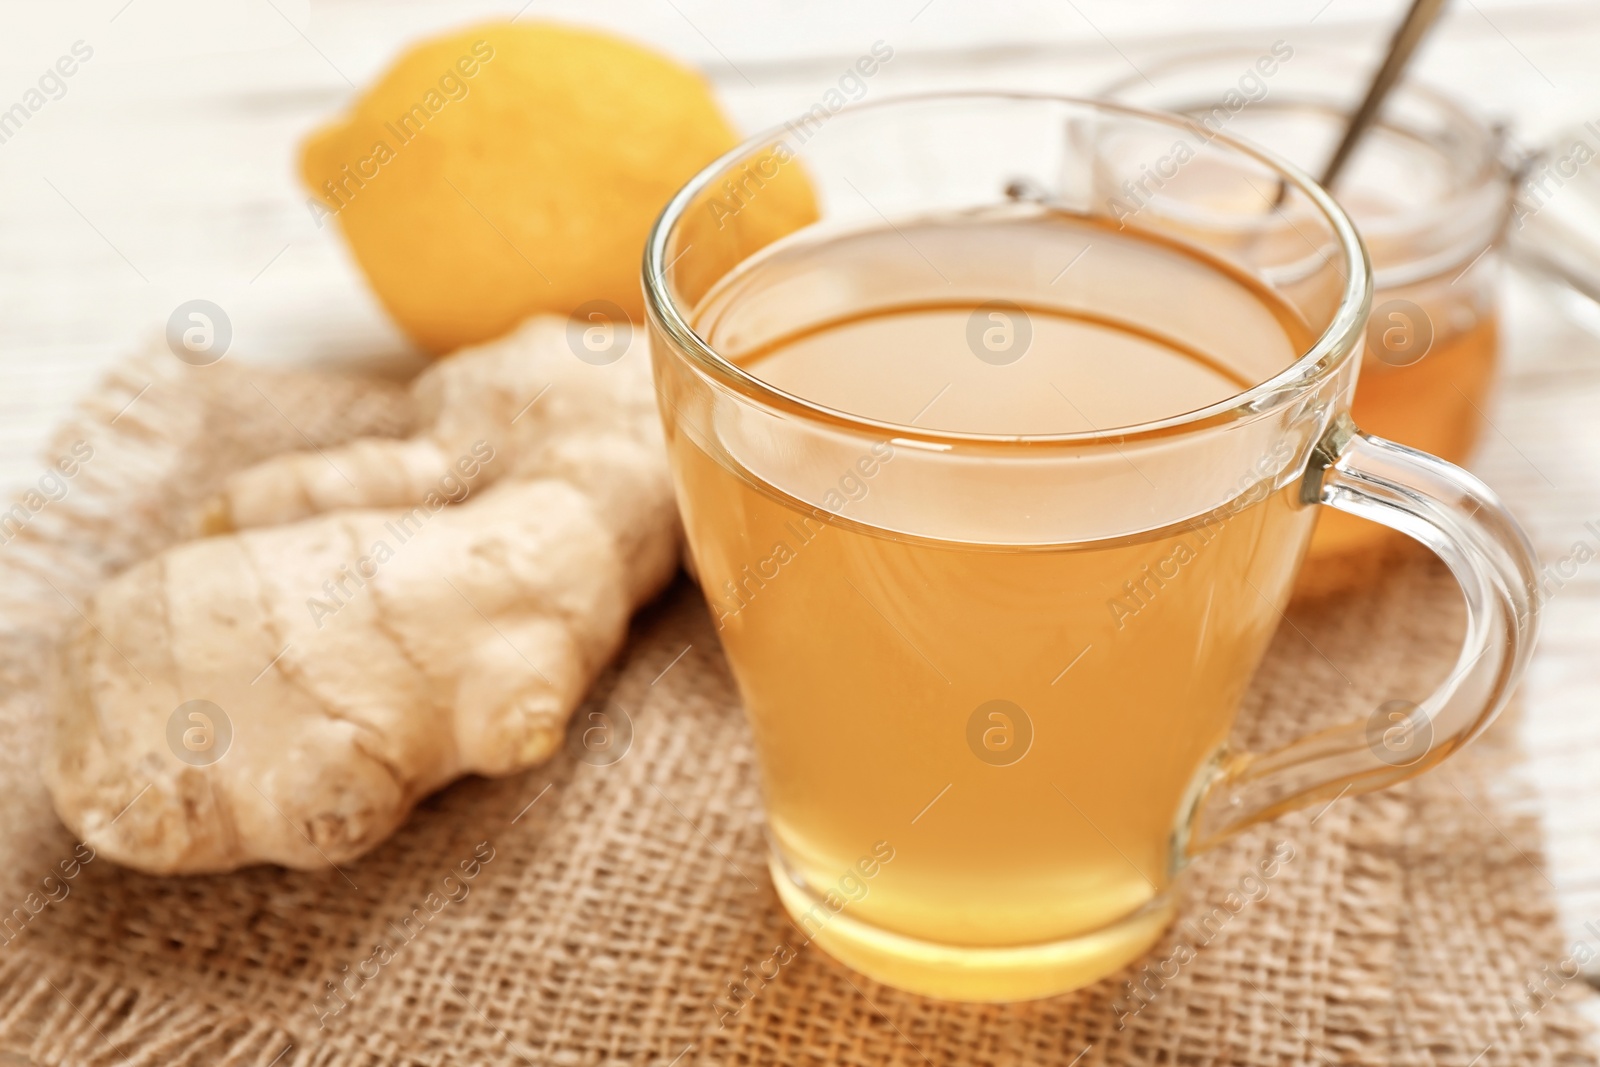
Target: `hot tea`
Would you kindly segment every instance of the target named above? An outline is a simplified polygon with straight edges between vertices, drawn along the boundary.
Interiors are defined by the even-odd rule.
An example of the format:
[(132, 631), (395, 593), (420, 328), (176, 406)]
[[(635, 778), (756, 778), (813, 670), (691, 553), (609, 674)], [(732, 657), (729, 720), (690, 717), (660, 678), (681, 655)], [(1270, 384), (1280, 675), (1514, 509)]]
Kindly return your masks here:
[[(895, 474), (895, 447), (888, 438), (844, 471), (836, 514), (805, 503), (728, 447), (706, 449), (683, 434), (673, 451), (695, 560), (759, 739), (768, 808), (789, 908), (831, 947), (859, 922), (939, 946), (1045, 946), (1094, 931), (1160, 898), (1173, 876), (1174, 813), (1228, 733), (1241, 691), (1272, 635), (1315, 513), (1266, 483), (1291, 457), (1286, 446), (1229, 505), (1191, 521), (1108, 543), (1001, 545), (917, 536), (863, 522), (851, 499)], [(1132, 425), (1211, 406), (1290, 364), (1309, 341), (1305, 326), (1272, 292), (1189, 249), (1061, 213), (996, 210), (777, 246), (728, 278), (704, 300), (695, 320), (701, 335), (763, 381), (820, 404), (883, 421), (978, 433), (1052, 434)], [(842, 920), (821, 926), (794, 881), (830, 887), (880, 840), (895, 852)], [(1228, 325), (1208, 350), (1141, 325), (1138, 305), (1153, 292), (1196, 302), (1191, 313)], [(805, 293), (822, 278), (854, 286), (845, 312), (817, 322)], [(1011, 307), (950, 295), (951, 277), (979, 271)], [(1005, 976), (976, 976), (964, 996), (1004, 997)], [(1120, 301), (1104, 279), (1138, 276), (1147, 287)], [(1139, 951), (1142, 928), (1119, 955)]]

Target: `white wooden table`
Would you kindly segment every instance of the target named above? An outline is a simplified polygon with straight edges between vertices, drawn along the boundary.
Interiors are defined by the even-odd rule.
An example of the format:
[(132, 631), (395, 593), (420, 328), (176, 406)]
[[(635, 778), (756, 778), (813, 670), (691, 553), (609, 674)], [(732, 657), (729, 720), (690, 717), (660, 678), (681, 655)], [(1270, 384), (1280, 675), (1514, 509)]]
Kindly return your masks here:
[[(294, 177), (294, 149), (303, 134), (377, 74), (403, 41), (486, 17), (557, 18), (606, 25), (702, 66), (746, 129), (780, 120), (809, 106), (854, 58), (881, 39), (896, 52), (870, 84), (874, 95), (944, 86), (1024, 87), (1083, 92), (1163, 52), (1251, 41), (1380, 48), (1400, 0), (1255, 0), (1203, 7), (1176, 0), (1024, 0), (982, 5), (966, 0), (765, 0), (737, 5), (706, 0), (617, 0), (602, 7), (571, 0), (523, 4), (285, 0), (105, 0), (65, 6), (11, 3), (0, 14), (0, 112), (21, 99), (42, 73), (80, 41), (94, 53), (0, 148), (0, 486), (9, 495), (40, 477), (39, 451), (49, 429), (111, 362), (157, 337), (174, 306), (200, 296), (221, 305), (233, 323), (231, 358), (262, 362), (336, 361), (403, 365), (415, 358), (367, 292), (332, 227), (316, 228)], [(1508, 370), (1477, 469), (1507, 491), (1546, 562), (1569, 554), (1600, 506), (1600, 312), (1523, 278), (1511, 278)], [(1525, 740), (1544, 807), (1550, 871), (1571, 940), (1600, 944), (1584, 923), (1600, 923), (1600, 719), (1588, 713), (1600, 694), (1600, 567), (1583, 567), (1549, 602), (1545, 640), (1525, 686)], [(1600, 5), (1459, 0), (1419, 60), (1423, 75), (1514, 123), (1529, 144), (1568, 122), (1600, 117)]]

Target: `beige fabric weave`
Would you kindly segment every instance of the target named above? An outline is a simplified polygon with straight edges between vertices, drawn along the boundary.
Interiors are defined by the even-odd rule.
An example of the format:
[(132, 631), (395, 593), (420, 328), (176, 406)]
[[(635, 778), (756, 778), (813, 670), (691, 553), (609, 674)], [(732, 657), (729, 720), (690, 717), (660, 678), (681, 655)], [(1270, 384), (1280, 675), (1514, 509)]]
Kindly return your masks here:
[[(1537, 822), (1504, 724), (1429, 778), (1382, 796), (1346, 799), (1249, 834), (1195, 864), (1187, 885), (1189, 919), (1211, 913), (1281, 841), (1295, 849), (1265, 892), (1207, 939), (1182, 921), (1145, 961), (1084, 993), (1009, 1008), (937, 1003), (883, 988), (806, 948), (722, 1028), (713, 1001), (780, 944), (800, 945), (766, 881), (757, 780), (739, 705), (696, 590), (682, 582), (638, 619), (628, 649), (591, 698), (627, 712), (635, 730), (627, 756), (607, 767), (561, 757), (541, 770), (501, 781), (464, 781), (429, 800), (391, 841), (341, 872), (244, 871), (230, 876), (161, 880), (117, 869), (101, 858), (60, 880), (76, 844), (54, 819), (37, 772), (46, 726), (41, 680), (50, 639), (98, 580), (180, 536), (183, 516), (228, 470), (277, 450), (330, 444), (357, 433), (404, 433), (410, 416), (402, 390), (376, 381), (183, 365), (162, 352), (126, 364), (62, 431), (48, 459), (86, 440), (95, 454), (0, 552), (0, 716), (9, 743), (0, 751), (0, 921), (0, 1064), (558, 1064), (1118, 1065), (1123, 1064), (1573, 1064), (1594, 1062), (1570, 999), (1584, 994), (1576, 981), (1536, 1012), (1524, 988), (1565, 959), (1542, 868)], [(1437, 565), (1414, 559), (1389, 570), (1383, 583), (1293, 611), (1248, 699), (1240, 741), (1257, 746), (1427, 690), (1453, 654), (1459, 597)], [(473, 855), (483, 861), (464, 898), (444, 900), (441, 879)], [(376, 975), (344, 1006), (327, 993), (349, 970)], [(1195, 956), (1168, 981), (1148, 976), (1186, 944)], [(68, 894), (30, 915), (52, 870)], [(1136, 1014), (1125, 982), (1150, 988)], [(369, 964), (378, 941), (392, 947), (391, 959)]]

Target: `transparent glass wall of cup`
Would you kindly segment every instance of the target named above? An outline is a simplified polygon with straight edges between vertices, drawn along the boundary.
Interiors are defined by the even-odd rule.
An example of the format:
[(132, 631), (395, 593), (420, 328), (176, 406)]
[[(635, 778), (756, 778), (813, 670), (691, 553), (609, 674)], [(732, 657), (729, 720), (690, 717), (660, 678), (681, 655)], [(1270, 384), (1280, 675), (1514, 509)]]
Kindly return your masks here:
[[(645, 251), (644, 278), (658, 394), (691, 555), (754, 730), (776, 890), (802, 934), (848, 965), (899, 987), (950, 999), (1006, 1001), (1056, 994), (1095, 981), (1143, 953), (1175, 915), (1177, 876), (1190, 857), (1248, 825), (1350, 791), (1377, 789), (1428, 769), (1487, 725), (1526, 661), (1534, 629), (1533, 560), (1517, 526), (1483, 484), (1444, 461), (1361, 434), (1348, 418), (1371, 295), (1368, 262), (1347, 216), (1306, 177), (1263, 153), (1173, 117), (1067, 98), (954, 94), (885, 101), (799, 121), (753, 140), (701, 172), (666, 208)], [(1411, 737), (1430, 739), (1398, 755), (1359, 720), (1266, 754), (1228, 750), (1237, 703), (1277, 625), (1317, 515), (1329, 508), (1402, 531), (1438, 552), (1461, 583), (1470, 620), (1457, 670), (1413, 714)], [(971, 348), (961, 390), (997, 389), (1023, 420), (1049, 392), (1033, 375), (1064, 355), (1049, 348), (1062, 322), (1154, 338), (1233, 368), (1251, 384), (1203, 407), (1113, 427), (1018, 433), (945, 430), (928, 394), (893, 396), (899, 377), (875, 379), (903, 415), (867, 418), (773, 386), (744, 364), (798, 336), (826, 362), (831, 338), (871, 322), (888, 357)], [(1177, 146), (1206, 177), (1208, 219), (1216, 220), (1216, 188), (1231, 178), (1241, 227), (1269, 212), (1292, 225), (1270, 239), (1245, 241), (1174, 223), (1176, 204), (1118, 222), (1118, 190)], [(882, 309), (937, 309), (953, 336), (899, 336)], [(1015, 243), (959, 256), (943, 241), (975, 222), (1015, 235)], [(1035, 347), (1014, 361), (985, 358), (988, 330), (1031, 332)], [(1096, 368), (1136, 400), (1164, 384), (1111, 366)], [(1070, 421), (1070, 382), (1058, 414)]]
[[(1368, 249), (1374, 277), (1373, 309), (1353, 415), (1362, 429), (1463, 464), (1480, 434), (1498, 353), (1499, 245), (1510, 214), (1516, 181), (1499, 134), (1439, 91), (1410, 82), (1398, 86), (1331, 192), (1353, 219)], [(1105, 95), (1120, 102), (1188, 115), (1215, 130), (1258, 143), (1315, 175), (1329, 157), (1370, 78), (1372, 60), (1307, 50), (1279, 41), (1261, 48), (1207, 51), (1142, 65), (1142, 73), (1109, 86)], [(1337, 588), (1341, 576), (1360, 576), (1351, 556), (1366, 556), (1374, 563), (1400, 539), (1344, 515), (1328, 514), (1319, 521), (1302, 585), (1308, 590)], [(1346, 566), (1321, 569), (1314, 564), (1336, 560)]]

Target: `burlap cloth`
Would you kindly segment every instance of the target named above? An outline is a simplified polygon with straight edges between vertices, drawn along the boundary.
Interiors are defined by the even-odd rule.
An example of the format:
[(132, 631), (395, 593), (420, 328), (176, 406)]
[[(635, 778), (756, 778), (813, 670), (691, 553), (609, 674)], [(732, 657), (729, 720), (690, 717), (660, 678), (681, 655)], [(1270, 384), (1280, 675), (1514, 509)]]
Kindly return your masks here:
[[(779, 910), (764, 869), (762, 821), (748, 731), (698, 593), (683, 581), (637, 619), (629, 646), (592, 698), (626, 710), (635, 731), (621, 761), (599, 766), (563, 755), (542, 769), (505, 780), (465, 780), (426, 802), (396, 837), (342, 872), (300, 873), (260, 868), (220, 877), (157, 879), (118, 869), (104, 858), (81, 866), (65, 899), (16, 915), (77, 844), (54, 818), (37, 770), (46, 730), (41, 674), (51, 638), (101, 578), (172, 541), (187, 509), (232, 468), (277, 450), (329, 444), (358, 433), (403, 433), (409, 418), (404, 394), (392, 383), (182, 364), (163, 352), (128, 362), (63, 427), (47, 460), (85, 439), (94, 456), (0, 553), (5, 745), (0, 750), (5, 855), (1, 873), (0, 1063), (71, 1064), (995, 1064), (1559, 1064), (1593, 1062), (1568, 981), (1551, 1004), (1527, 998), (1571, 954), (1558, 935), (1536, 819), (1506, 722), (1425, 780), (1380, 796), (1345, 799), (1248, 834), (1194, 864), (1186, 891), (1191, 917), (1212, 913), (1282, 841), (1295, 855), (1207, 940), (1185, 922), (1132, 969), (1079, 994), (1006, 1008), (932, 1002), (879, 986), (807, 947)], [(1249, 698), (1240, 740), (1259, 745), (1426, 690), (1446, 668), (1459, 630), (1458, 594), (1438, 567), (1415, 559), (1361, 590), (1291, 613)], [(715, 1001), (784, 943), (799, 954), (722, 1026)], [(474, 850), (493, 853), (464, 897), (431, 912), (425, 901)], [(328, 990), (354, 969), (376, 974), (351, 1000), (332, 999)], [(379, 940), (395, 948), (380, 968), (368, 963)]]

